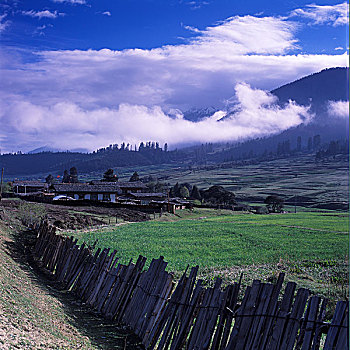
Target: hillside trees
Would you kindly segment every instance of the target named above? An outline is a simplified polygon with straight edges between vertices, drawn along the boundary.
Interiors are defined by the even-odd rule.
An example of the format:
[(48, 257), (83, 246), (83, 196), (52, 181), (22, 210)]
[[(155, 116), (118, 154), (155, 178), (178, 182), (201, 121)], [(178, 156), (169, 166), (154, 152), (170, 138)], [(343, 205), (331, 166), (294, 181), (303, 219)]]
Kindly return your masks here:
[(63, 178), (62, 179), (62, 183), (70, 183), (70, 178), (69, 174), (67, 170), (64, 170)]
[(201, 200), (202, 198), (202, 197), (198, 188), (196, 185), (194, 185), (191, 192), (190, 196), (192, 199)]
[(190, 193), (192, 192), (192, 185), (188, 183), (181, 183), (183, 184), (176, 183), (170, 190), (170, 196), (173, 197), (187, 198), (190, 197)]
[(201, 195), (205, 202), (218, 205), (235, 205), (236, 203), (235, 196), (233, 192), (227, 190), (223, 187), (218, 185), (213, 185), (215, 186), (211, 186), (208, 190), (201, 191)]
[(114, 174), (114, 170), (110, 168), (103, 174), (103, 178), (102, 181), (107, 182), (117, 182), (118, 180), (118, 178), (117, 174)]
[(140, 178), (137, 172), (135, 171), (131, 177), (130, 176), (129, 182), (135, 182), (140, 181)]
[(301, 151), (302, 147), (302, 140), (301, 136), (298, 136), (297, 139), (297, 145), (296, 149), (299, 153)]
[(180, 186), (179, 195), (182, 198), (188, 198), (190, 195), (188, 188), (184, 186), (182, 186), (181, 188)]
[(77, 183), (79, 182), (78, 177), (78, 173), (77, 168), (73, 166), (74, 167), (70, 168), (70, 182), (73, 183)]
[[(69, 174), (67, 170), (64, 170), (63, 178), (62, 179), (62, 183), (78, 183), (79, 181), (78, 177), (78, 173), (77, 168), (73, 166), (73, 167), (70, 168), (70, 170)], [(46, 178), (46, 182), (48, 180), (49, 176)]]
[(54, 181), (54, 176), (53, 178), (52, 174), (50, 174), (45, 178), (45, 182), (50, 185), (52, 185)]
[(282, 212), (283, 207), (284, 203), (284, 200), (280, 197), (276, 195), (268, 195), (264, 201), (264, 202), (266, 205), (269, 212), (279, 213)]

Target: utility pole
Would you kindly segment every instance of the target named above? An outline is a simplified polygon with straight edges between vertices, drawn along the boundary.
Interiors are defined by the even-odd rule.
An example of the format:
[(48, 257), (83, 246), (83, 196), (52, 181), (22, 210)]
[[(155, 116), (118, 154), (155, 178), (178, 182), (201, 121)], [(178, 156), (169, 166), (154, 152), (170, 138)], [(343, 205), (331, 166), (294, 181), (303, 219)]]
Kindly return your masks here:
[(170, 202), (169, 189), (167, 189), (167, 193), (168, 207), (168, 211), (170, 214)]
[(4, 168), (2, 168), (1, 176), (0, 191), (0, 202), (2, 199), (2, 195), (3, 181)]
[[(294, 210), (295, 208), (295, 213), (297, 213), (296, 204), (297, 197), (295, 194), (294, 199), (294, 208), (295, 206)], [(298, 176), (298, 174), (296, 174), (294, 175), (295, 179), (296, 180)]]

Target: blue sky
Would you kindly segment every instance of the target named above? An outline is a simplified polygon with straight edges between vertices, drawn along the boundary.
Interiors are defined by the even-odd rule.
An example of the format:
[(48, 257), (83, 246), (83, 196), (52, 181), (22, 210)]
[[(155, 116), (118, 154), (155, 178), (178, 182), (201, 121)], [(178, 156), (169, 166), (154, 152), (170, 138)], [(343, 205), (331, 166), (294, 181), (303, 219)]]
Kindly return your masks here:
[[(4, 22), (8, 21), (8, 30), (2, 32), (2, 41), (3, 45), (33, 49), (96, 49), (109, 48), (115, 50), (120, 50), (128, 48), (137, 48), (148, 49), (168, 44), (181, 44), (194, 35), (185, 26), (190, 26), (202, 30), (209, 26), (214, 25), (230, 17), (250, 15), (261, 17), (270, 16), (287, 16), (297, 9), (307, 8), (311, 1), (234, 1), (230, 0), (201, 1), (159, 0), (125, 0), (121, 1), (107, 0), (91, 1), (87, 0), (47, 1), (5, 1), (2, 6), (2, 14), (6, 14)], [(300, 24), (298, 35), (302, 52), (313, 53), (334, 53), (335, 48), (341, 47), (346, 48), (347, 38), (343, 26), (321, 25), (314, 26), (310, 25), (310, 18), (300, 16), (292, 18)], [(340, 1), (318, 1), (316, 5), (337, 5)]]
[[(212, 0), (198, 1), (172, 0), (166, 1), (138, 0), (46, 0), (28, 1), (6, 0), (0, 4), (1, 63), (1, 77), (3, 81), (0, 98), (0, 146), (3, 151), (27, 150), (48, 144), (54, 147), (69, 148), (82, 147), (93, 149), (112, 143), (129, 141), (133, 143), (150, 139), (174, 143), (232, 140), (267, 135), (301, 123), (310, 118), (302, 107), (290, 105), (280, 110), (267, 91), (306, 75), (331, 67), (348, 65), (348, 6), (346, 2), (332, 1), (246, 1)], [(217, 107), (225, 114), (231, 103), (239, 104), (244, 113), (235, 117), (226, 125), (217, 125), (218, 114), (203, 124), (187, 123), (180, 114), (191, 108)], [(276, 111), (274, 119), (266, 123), (266, 118)]]

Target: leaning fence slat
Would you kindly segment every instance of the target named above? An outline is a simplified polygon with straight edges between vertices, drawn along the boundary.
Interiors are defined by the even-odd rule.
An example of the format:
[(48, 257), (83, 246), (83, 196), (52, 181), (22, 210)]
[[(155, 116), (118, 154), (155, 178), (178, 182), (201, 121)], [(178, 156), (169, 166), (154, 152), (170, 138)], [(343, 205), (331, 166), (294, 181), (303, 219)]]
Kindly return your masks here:
[(304, 311), (307, 300), (309, 296), (309, 290), (302, 288), (300, 288), (297, 293), (292, 309), (290, 316), (287, 322), (286, 328), (284, 334), (283, 340), (280, 346), (280, 350), (291, 350), (293, 349), (297, 334), (300, 327), (300, 321)]
[(282, 287), (283, 282), (285, 277), (285, 273), (280, 273), (277, 279), (277, 281), (273, 288), (272, 294), (270, 298), (266, 312), (267, 316), (262, 319), (263, 323), (260, 329), (263, 329), (264, 331), (263, 335), (261, 335), (259, 330), (255, 338), (255, 342), (253, 345), (253, 350), (257, 350), (264, 349), (268, 343), (270, 337), (272, 332), (273, 325), (275, 321), (275, 317), (278, 312), (278, 307), (279, 305), (278, 300)]
[[(270, 300), (272, 299), (273, 295), (274, 286), (270, 284), (263, 284), (258, 303), (256, 306), (256, 312), (257, 316), (255, 316), (252, 322), (250, 327), (249, 336), (247, 339), (245, 347), (248, 349), (258, 349), (257, 347), (262, 337), (268, 332), (268, 328), (264, 322), (272, 320), (272, 314), (269, 313), (269, 308)], [(270, 317), (265, 317), (261, 315), (267, 315)], [(265, 325), (266, 329), (263, 329)]]
[(341, 327), (338, 334), (338, 337), (336, 345), (336, 349), (349, 349), (349, 315), (348, 310), (349, 306), (347, 303), (347, 308), (345, 314), (343, 318), (343, 323), (342, 321)]
[(304, 337), (301, 349), (304, 350), (309, 350), (311, 347), (313, 337), (315, 333), (316, 327), (316, 323), (318, 312), (319, 307), (321, 300), (321, 298), (317, 296), (310, 297), (308, 309), (309, 308), (310, 308), (307, 319), (305, 321), (305, 330)]
[(293, 302), (293, 298), (296, 287), (296, 283), (292, 282), (288, 282), (286, 286), (285, 291), (283, 296), (277, 316), (276, 322), (273, 328), (272, 333), (269, 339), (269, 343), (266, 350), (279, 350), (284, 331), (289, 318), (288, 314), (290, 311)]
[(322, 333), (323, 321), (325, 317), (326, 308), (327, 302), (328, 304), (328, 299), (323, 299), (320, 309), (318, 318), (317, 319), (316, 327), (314, 337), (312, 342), (312, 346), (311, 350), (319, 350), (321, 337)]
[(324, 347), (324, 350), (328, 350), (337, 349), (336, 346), (337, 338), (341, 328), (343, 320), (346, 314), (346, 311), (348, 307), (348, 302), (344, 301), (339, 301), (336, 306), (335, 312), (329, 329), (327, 335)]
[(226, 318), (222, 337), (220, 342), (220, 346), (219, 349), (222, 350), (226, 348), (227, 342), (229, 338), (231, 328), (234, 315), (233, 313), (236, 309), (238, 297), (241, 285), (242, 277), (243, 279), (243, 274), (241, 274), (240, 279), (238, 285), (236, 282), (233, 286), (233, 290), (229, 302), (226, 306), (225, 313), (226, 311)]
[(153, 338), (150, 348), (153, 349), (155, 343), (161, 335), (159, 343), (157, 347), (158, 350), (162, 350), (170, 338), (171, 331), (176, 314), (183, 291), (186, 286), (188, 282), (188, 278), (186, 275), (187, 267), (179, 282), (165, 310), (161, 325), (158, 329)]
[(106, 282), (104, 286), (101, 291), (101, 295), (99, 297), (99, 301), (97, 305), (95, 306), (97, 310), (98, 311), (102, 313), (103, 313), (102, 310), (109, 297), (113, 286), (118, 276), (117, 269), (113, 268), (108, 272), (106, 279)]

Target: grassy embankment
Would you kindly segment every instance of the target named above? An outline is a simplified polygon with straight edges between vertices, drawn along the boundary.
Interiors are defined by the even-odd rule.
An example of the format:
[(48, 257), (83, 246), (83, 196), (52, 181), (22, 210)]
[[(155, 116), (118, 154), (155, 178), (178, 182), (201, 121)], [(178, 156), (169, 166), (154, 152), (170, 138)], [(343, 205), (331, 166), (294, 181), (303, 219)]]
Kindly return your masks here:
[(223, 277), (226, 282), (237, 280), (241, 271), (245, 274), (245, 284), (256, 278), (273, 281), (281, 270), (286, 272), (287, 280), (297, 282), (299, 286), (310, 288), (313, 292), (334, 299), (344, 299), (348, 292), (348, 276), (347, 272), (349, 237), (349, 221), (347, 213), (331, 212), (306, 212), (271, 215), (256, 215), (245, 213), (234, 213), (227, 211), (197, 209), (192, 213), (183, 210), (179, 217), (164, 216), (157, 220), (141, 223), (132, 223), (115, 227), (111, 226), (107, 228), (97, 230), (76, 232), (75, 236), (88, 242), (99, 240), (98, 246), (116, 248), (124, 263), (131, 257), (135, 259), (141, 254), (147, 257), (149, 261), (162, 255), (169, 262), (168, 269), (179, 275), (185, 268), (187, 264), (200, 266), (200, 273), (209, 283), (217, 276)]
[(31, 270), (28, 265), (24, 265), (13, 258), (13, 252), (11, 248), (15, 244), (11, 237), (10, 230), (4, 225), (0, 223), (0, 343), (0, 349), (98, 349), (90, 341), (88, 337), (81, 334), (72, 324), (72, 320), (68, 317), (64, 311), (64, 305), (54, 297), (38, 283), (36, 277)]
[(137, 340), (127, 331), (121, 329), (116, 324), (102, 320), (99, 316), (89, 313), (84, 306), (77, 303), (72, 295), (60, 292), (39, 270), (34, 271), (27, 259), (26, 242), (31, 233), (25, 231), (18, 218), (21, 213), (13, 210), (6, 209), (0, 206), (0, 349), (29, 349), (33, 350), (60, 349), (79, 349), (83, 350), (106, 349), (136, 349)]

